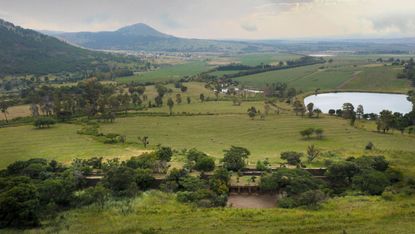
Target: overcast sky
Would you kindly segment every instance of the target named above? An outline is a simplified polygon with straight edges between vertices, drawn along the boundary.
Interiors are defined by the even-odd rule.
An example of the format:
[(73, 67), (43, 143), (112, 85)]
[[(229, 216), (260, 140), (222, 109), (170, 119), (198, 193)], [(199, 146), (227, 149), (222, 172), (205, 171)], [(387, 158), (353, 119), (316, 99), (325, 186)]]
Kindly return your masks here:
[(141, 22), (149, 25), (163, 32), (177, 36), (196, 38), (270, 39), (289, 38), (358, 37), (398, 37), (415, 36), (415, 0), (151, 0), (147, 1), (143, 0), (0, 0), (0, 17), (15, 24), (28, 28), (41, 30), (74, 31), (91, 31), (114, 30), (123, 26)]

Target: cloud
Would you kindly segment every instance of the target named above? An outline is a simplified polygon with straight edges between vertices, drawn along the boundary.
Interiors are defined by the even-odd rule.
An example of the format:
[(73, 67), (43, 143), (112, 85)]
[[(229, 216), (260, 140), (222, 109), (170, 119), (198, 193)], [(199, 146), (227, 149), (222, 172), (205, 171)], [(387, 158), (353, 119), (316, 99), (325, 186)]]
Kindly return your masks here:
[(272, 38), (318, 37), (357, 35), (369, 35), (378, 37), (389, 33), (398, 32), (407, 36), (415, 34), (414, 26), (415, 4), (408, 4), (409, 0), (260, 0), (129, 0), (73, 0), (67, 1), (45, 0), (0, 0), (0, 17), (24, 27), (35, 29), (43, 29), (59, 31), (102, 31), (115, 30), (126, 25), (138, 23), (145, 23), (152, 26), (165, 33), (177, 36), (199, 38), (247, 38), (251, 39)]
[(242, 23), (241, 26), (243, 29), (249, 32), (254, 32), (258, 30), (256, 25), (251, 23)]
[(388, 31), (397, 31), (403, 33), (411, 32), (415, 31), (415, 15), (413, 14), (400, 14), (398, 15), (392, 15), (382, 16), (377, 18), (371, 19), (371, 20), (373, 24), (373, 28), (377, 31), (381, 32)]

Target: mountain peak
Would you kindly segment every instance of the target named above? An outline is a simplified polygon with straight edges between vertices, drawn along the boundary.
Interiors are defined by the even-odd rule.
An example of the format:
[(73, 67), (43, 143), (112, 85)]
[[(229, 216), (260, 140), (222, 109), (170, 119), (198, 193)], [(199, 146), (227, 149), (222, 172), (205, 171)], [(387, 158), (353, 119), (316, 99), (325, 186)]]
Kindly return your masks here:
[(128, 35), (146, 36), (161, 37), (172, 37), (172, 36), (162, 33), (151, 27), (143, 23), (139, 23), (131, 25), (118, 29), (117, 32)]

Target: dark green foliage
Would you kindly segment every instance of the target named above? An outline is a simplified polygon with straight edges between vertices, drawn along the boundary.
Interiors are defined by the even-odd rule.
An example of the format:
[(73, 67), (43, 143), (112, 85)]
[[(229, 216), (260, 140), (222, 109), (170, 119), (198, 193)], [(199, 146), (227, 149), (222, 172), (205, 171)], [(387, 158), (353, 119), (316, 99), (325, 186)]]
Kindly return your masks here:
[(389, 184), (390, 186), (390, 182), (386, 174), (376, 170), (372, 169), (366, 169), (357, 175), (352, 178), (353, 183), (353, 187), (367, 193), (371, 195), (380, 195)]
[(339, 162), (331, 164), (327, 169), (326, 175), (332, 187), (335, 188), (340, 191), (351, 185), (353, 177), (360, 172), (359, 168), (355, 163), (347, 161), (341, 161), (343, 162)]
[(237, 171), (245, 167), (245, 160), (249, 157), (250, 153), (246, 148), (234, 146), (230, 146), (232, 147), (228, 150), (224, 150), (225, 154), (223, 160), (222, 158), (223, 166), (223, 167), (227, 169), (228, 170)]
[(96, 203), (102, 208), (107, 200), (109, 199), (111, 191), (103, 186), (102, 184), (98, 184), (97, 186), (85, 189), (82, 193), (81, 192), (77, 198), (78, 205), (81, 206), (89, 205), (95, 203)]
[(214, 158), (210, 157), (206, 154), (202, 152), (195, 149), (190, 149), (187, 154), (187, 159), (186, 166), (190, 169), (194, 169), (200, 171), (208, 172), (209, 171), (213, 171), (215, 167), (215, 162)]
[(74, 72), (77, 71), (83, 71), (88, 69), (92, 70), (98, 67), (94, 62), (110, 56), (103, 53), (90, 51), (76, 47), (63, 42), (55, 38), (41, 34), (35, 31), (21, 28), (0, 19), (0, 76), (11, 74), (43, 74), (56, 73), (64, 71)]
[(173, 156), (173, 152), (171, 148), (169, 147), (161, 147), (157, 149), (156, 154), (157, 158), (162, 161), (168, 162), (170, 161), (172, 156)]
[(122, 166), (116, 167), (110, 169), (105, 176), (103, 182), (105, 186), (109, 189), (113, 191), (114, 195), (119, 196), (132, 196), (136, 195), (138, 191), (138, 187), (136, 183), (136, 174), (135, 170), (129, 167)]
[(215, 162), (214, 158), (208, 156), (206, 157), (202, 157), (201, 159), (197, 160), (194, 168), (199, 171), (210, 172), (208, 171), (213, 171), (215, 167)]
[(272, 173), (263, 175), (260, 181), (260, 187), (262, 191), (270, 191), (274, 192), (279, 191), (281, 192), (284, 191), (290, 196), (297, 195), (309, 190), (313, 189), (317, 189), (321, 185), (320, 181), (315, 179), (307, 172), (301, 169), (294, 169), (280, 168)]
[(125, 161), (125, 165), (128, 167), (135, 169), (139, 168), (144, 169), (153, 169), (156, 167), (157, 161), (157, 157), (155, 154), (151, 153), (145, 153), (141, 155), (136, 157), (131, 157), (129, 160)]
[(12, 180), (6, 182), (1, 180), (0, 183), (3, 185), (0, 191), (0, 228), (9, 227), (19, 227), (17, 228), (38, 226), (40, 223), (39, 218), (39, 195), (35, 186), (30, 183), (27, 179), (21, 178), (5, 178), (5, 180)]
[(282, 160), (286, 160), (288, 164), (293, 165), (299, 165), (301, 162), (301, 157), (303, 157), (303, 153), (296, 152), (292, 151), (287, 151), (289, 152), (285, 152), (281, 153), (281, 158)]
[(56, 121), (54, 119), (47, 117), (42, 117), (40, 118), (39, 118), (34, 121), (34, 125), (35, 127), (40, 129), (43, 128), (48, 128), (52, 125), (56, 124)]

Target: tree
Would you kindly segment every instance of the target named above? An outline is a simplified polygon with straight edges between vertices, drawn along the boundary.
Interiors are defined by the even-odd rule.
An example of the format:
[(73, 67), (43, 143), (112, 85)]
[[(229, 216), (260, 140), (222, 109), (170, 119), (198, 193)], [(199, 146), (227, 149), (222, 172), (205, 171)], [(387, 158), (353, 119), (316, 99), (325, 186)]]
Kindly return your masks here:
[(39, 118), (35, 120), (34, 125), (37, 128), (41, 128), (39, 129), (47, 127), (48, 128), (52, 125), (56, 124), (56, 121), (53, 119), (49, 117), (41, 117), (43, 118)]
[(206, 156), (204, 156), (196, 161), (196, 163), (194, 167), (196, 170), (206, 172), (213, 171), (215, 167), (215, 161), (212, 157)]
[(356, 110), (356, 114), (358, 119), (361, 119), (362, 118), (364, 114), (364, 110), (362, 105), (358, 105), (357, 109)]
[(321, 151), (314, 146), (315, 145), (312, 145), (308, 146), (307, 150), (307, 154), (308, 162), (311, 162), (320, 155)]
[(149, 143), (148, 136), (143, 136), (145, 137), (138, 137), (138, 140), (142, 143), (145, 148), (146, 148)]
[(360, 172), (360, 170), (358, 166), (353, 162), (347, 161), (341, 161), (343, 162), (334, 163), (329, 166), (328, 167), (326, 173), (327, 178), (330, 183), (336, 190), (340, 191), (352, 184), (352, 179), (356, 174)]
[(3, 187), (0, 194), (0, 228), (9, 227), (32, 227), (40, 225), (39, 217), (40, 213), (39, 206), (39, 195), (35, 186), (27, 182), (20, 182), (5, 188)]
[(293, 104), (293, 109), (296, 114), (297, 117), (298, 113), (303, 113), (305, 109), (304, 105), (298, 100), (295, 100)]
[(157, 107), (161, 107), (163, 104), (163, 98), (160, 96), (156, 96), (155, 99), (155, 104)]
[(249, 108), (247, 112), (248, 112), (248, 116), (253, 120), (255, 117), (257, 113), (257, 112), (256, 108), (252, 106), (253, 107)]
[(318, 108), (316, 108), (316, 110), (315, 108), (313, 112), (316, 113), (318, 119), (319, 117), (319, 115), (323, 112)]
[(231, 148), (227, 150), (224, 150), (225, 154), (224, 153), (224, 158), (222, 159), (223, 165), (223, 167), (229, 170), (236, 171), (238, 171), (244, 168), (246, 164), (245, 165), (245, 160), (247, 159), (250, 154), (250, 153), (246, 148), (234, 146), (231, 146)]
[(351, 103), (344, 103), (342, 107), (342, 114), (343, 118), (347, 119), (351, 119), (354, 114), (355, 116), (354, 107)]
[(162, 161), (168, 162), (170, 161), (172, 156), (173, 156), (173, 152), (171, 148), (170, 147), (166, 147), (162, 146), (157, 149), (156, 154), (157, 158)]
[(201, 93), (199, 99), (200, 97), (200, 101), (203, 102), (205, 101), (205, 97), (203, 93)]
[(187, 97), (187, 103), (190, 104), (191, 102), (191, 98), (189, 97)]
[(288, 164), (293, 165), (299, 165), (301, 162), (301, 158), (303, 155), (304, 154), (292, 151), (287, 151), (289, 152), (282, 152), (281, 154), (281, 158), (282, 160), (286, 160)]
[(183, 91), (183, 93), (187, 91), (189, 89), (185, 86), (183, 85), (180, 87), (181, 91), (182, 93)]
[(378, 195), (382, 194), (382, 193), (386, 187), (390, 185), (390, 182), (386, 174), (372, 169), (367, 169), (369, 170), (364, 170), (360, 173), (359, 174), (354, 176), (352, 180), (353, 182), (353, 187), (367, 193), (371, 195)]
[(0, 110), (3, 114), (5, 118), (6, 122), (7, 124), (8, 122), (7, 116), (8, 112), (8, 109), (10, 105), (8, 102), (4, 101), (0, 101)]
[(179, 94), (176, 94), (176, 102), (177, 104), (181, 104), (182, 100), (181, 94), (177, 93)]
[(309, 117), (312, 117), (314, 108), (314, 104), (313, 103), (309, 103), (308, 105), (307, 103), (307, 109)]
[(307, 137), (308, 140), (310, 137), (314, 132), (315, 131), (314, 128), (310, 128), (300, 131), (301, 136), (306, 137)]
[(169, 106), (169, 112), (171, 116), (173, 112), (172, 112), (174, 104), (174, 100), (173, 102), (172, 98), (169, 98), (167, 102), (168, 108)]
[(134, 196), (138, 192), (138, 188), (136, 182), (136, 174), (135, 170), (129, 167), (123, 166), (118, 167), (114, 167), (110, 168), (108, 172), (104, 175), (103, 184), (113, 192), (117, 196)]
[(380, 114), (380, 115), (377, 121), (377, 127), (378, 131), (382, 130), (384, 134), (387, 130), (388, 132), (391, 126), (392, 126), (394, 121), (394, 117), (391, 111), (385, 110), (383, 110)]
[(329, 112), (328, 112), (330, 116), (332, 116), (337, 112), (333, 109), (330, 109)]

